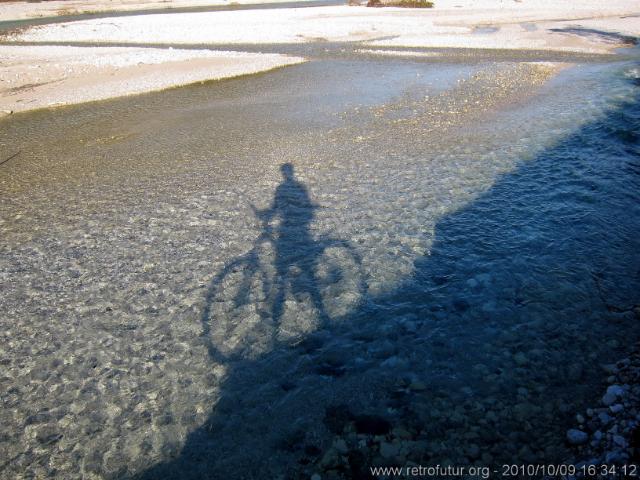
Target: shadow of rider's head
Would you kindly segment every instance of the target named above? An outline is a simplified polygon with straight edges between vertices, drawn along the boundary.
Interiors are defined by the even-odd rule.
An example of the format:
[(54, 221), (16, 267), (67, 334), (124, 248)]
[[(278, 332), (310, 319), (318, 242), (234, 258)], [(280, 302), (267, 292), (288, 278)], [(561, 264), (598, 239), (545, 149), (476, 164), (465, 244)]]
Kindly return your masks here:
[(289, 163), (286, 163), (281, 165), (280, 170), (285, 180), (293, 180), (294, 178), (294, 168), (293, 164)]

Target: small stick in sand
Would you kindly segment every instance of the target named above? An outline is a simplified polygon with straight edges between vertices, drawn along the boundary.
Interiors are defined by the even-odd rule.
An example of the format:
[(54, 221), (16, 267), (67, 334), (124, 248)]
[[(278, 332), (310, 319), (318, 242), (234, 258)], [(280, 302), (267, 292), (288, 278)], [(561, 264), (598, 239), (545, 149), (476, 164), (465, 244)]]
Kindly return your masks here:
[(10, 156), (1, 162), (0, 161), (0, 166), (12, 159), (19, 155), (22, 152), (20, 151), (19, 151), (14, 154)]

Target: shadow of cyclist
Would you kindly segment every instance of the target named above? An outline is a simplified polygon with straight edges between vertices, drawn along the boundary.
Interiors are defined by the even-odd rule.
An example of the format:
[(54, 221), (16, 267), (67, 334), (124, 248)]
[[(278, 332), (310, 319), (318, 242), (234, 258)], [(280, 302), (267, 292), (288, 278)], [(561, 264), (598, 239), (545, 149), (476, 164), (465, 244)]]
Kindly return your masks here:
[(314, 217), (314, 211), (319, 207), (311, 201), (306, 186), (295, 178), (294, 169), (292, 163), (285, 163), (280, 168), (284, 180), (275, 191), (272, 204), (268, 209), (256, 211), (257, 216), (262, 220), (265, 229), (271, 229), (270, 223), (275, 219), (280, 220), (273, 235), (275, 252), (274, 265), (277, 274), (273, 284), (274, 294), (271, 309), (273, 323), (277, 327), (284, 312), (285, 302), (288, 291), (297, 296), (307, 294), (318, 313), (320, 322), (326, 321), (328, 317), (324, 309), (319, 286), (315, 276), (318, 260), (323, 250), (322, 245), (313, 238), (310, 231), (310, 224)]
[[(293, 164), (287, 163), (280, 167), (284, 179), (276, 189), (271, 205), (267, 208), (260, 210), (251, 205), (256, 217), (261, 220), (262, 230), (249, 251), (226, 264), (210, 283), (201, 317), (202, 331), (211, 359), (225, 363), (234, 358), (238, 359), (252, 352), (273, 348), (280, 343), (283, 323), (287, 324), (288, 333), (296, 333), (299, 328), (323, 328), (357, 308), (363, 299), (366, 288), (361, 272), (361, 258), (349, 241), (325, 235), (313, 235), (310, 226), (319, 207), (311, 201), (307, 188), (295, 177)], [(287, 307), (294, 303), (304, 304), (304, 310), (311, 313), (313, 320), (300, 322), (300, 315), (290, 315), (286, 320)]]

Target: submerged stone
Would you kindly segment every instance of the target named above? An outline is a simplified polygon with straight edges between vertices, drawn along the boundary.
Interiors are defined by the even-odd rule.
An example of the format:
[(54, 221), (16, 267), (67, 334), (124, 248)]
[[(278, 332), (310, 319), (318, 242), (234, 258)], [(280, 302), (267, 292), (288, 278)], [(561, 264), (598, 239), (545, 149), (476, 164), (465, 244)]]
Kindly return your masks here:
[(608, 387), (606, 392), (602, 399), (602, 403), (606, 406), (609, 406), (613, 404), (624, 394), (624, 390), (621, 386), (617, 385), (612, 385)]
[(580, 430), (574, 429), (570, 429), (567, 433), (567, 441), (572, 445), (580, 445), (585, 444), (588, 440), (588, 434)]

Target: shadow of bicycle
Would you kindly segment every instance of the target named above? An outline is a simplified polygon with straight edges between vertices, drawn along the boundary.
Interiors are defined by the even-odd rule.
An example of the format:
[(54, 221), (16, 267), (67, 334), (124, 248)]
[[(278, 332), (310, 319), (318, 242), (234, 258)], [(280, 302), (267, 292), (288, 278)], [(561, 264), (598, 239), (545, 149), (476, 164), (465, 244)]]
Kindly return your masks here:
[[(308, 228), (316, 210), (303, 186), (286, 173), (270, 208), (256, 213), (266, 224), (249, 252), (228, 264), (211, 282), (203, 322), (214, 364), (224, 364), (224, 373), (212, 380), (219, 392), (208, 418), (187, 436), (180, 451), (134, 477), (140, 480), (197, 479), (297, 479), (320, 471), (323, 478), (371, 478), (370, 465), (401, 465), (405, 461), (381, 456), (382, 441), (407, 447), (406, 460), (423, 465), (471, 463), (468, 446), (474, 444), (490, 454), (491, 464), (565, 461), (571, 452), (563, 446), (564, 433), (575, 424), (568, 412), (582, 411), (600, 388), (601, 365), (612, 362), (638, 338), (637, 319), (629, 306), (637, 305), (640, 279), (638, 188), (640, 181), (638, 162), (640, 103), (637, 96), (578, 129), (498, 179), (490, 189), (463, 208), (438, 220), (429, 254), (415, 259), (413, 275), (384, 297), (369, 294), (356, 301), (357, 308), (342, 317), (325, 295), (326, 289), (348, 285), (344, 279), (357, 278), (344, 261), (324, 262), (333, 245), (337, 256), (350, 254), (349, 243), (314, 237)], [(314, 311), (318, 328), (298, 339), (290, 331), (308, 311)], [(626, 313), (612, 312), (611, 304), (621, 305)], [(263, 342), (260, 351), (250, 345), (254, 339)], [(618, 349), (602, 339), (619, 341)], [(598, 282), (588, 281), (596, 273)]]
[(271, 207), (263, 210), (251, 206), (256, 216), (262, 223), (262, 231), (248, 252), (227, 264), (211, 282), (201, 320), (204, 335), (212, 360), (227, 361), (233, 358), (246, 358), (267, 352), (279, 343), (303, 337), (354, 310), (363, 299), (365, 288), (361, 272), (361, 258), (348, 241), (325, 236), (314, 237), (309, 227), (319, 206), (312, 202), (306, 187), (295, 176), (293, 165), (286, 163), (280, 167), (284, 179), (276, 189)]

